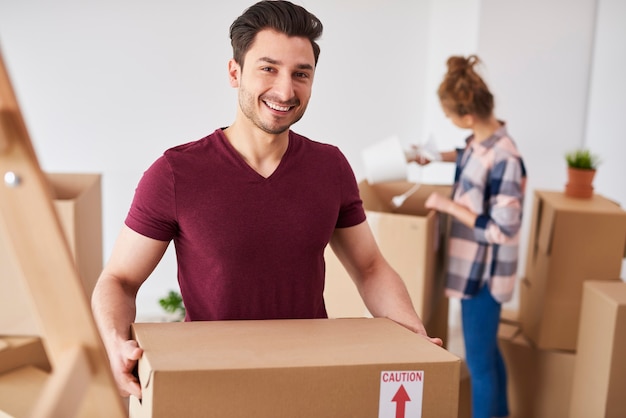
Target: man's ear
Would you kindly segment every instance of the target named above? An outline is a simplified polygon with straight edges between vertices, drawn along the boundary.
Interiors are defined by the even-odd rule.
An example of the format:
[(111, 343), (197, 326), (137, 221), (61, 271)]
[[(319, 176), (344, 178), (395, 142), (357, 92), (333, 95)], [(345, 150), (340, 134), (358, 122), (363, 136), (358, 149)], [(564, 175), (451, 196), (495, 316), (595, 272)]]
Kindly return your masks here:
[(233, 59), (230, 59), (228, 63), (228, 68), (229, 80), (231, 87), (238, 88), (240, 85), (241, 68), (237, 62)]

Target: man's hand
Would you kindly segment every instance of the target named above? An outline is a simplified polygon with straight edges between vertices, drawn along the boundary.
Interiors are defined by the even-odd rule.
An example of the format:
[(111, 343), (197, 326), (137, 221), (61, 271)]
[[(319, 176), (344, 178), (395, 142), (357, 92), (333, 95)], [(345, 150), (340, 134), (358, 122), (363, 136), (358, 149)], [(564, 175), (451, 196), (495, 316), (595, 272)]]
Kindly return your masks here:
[(426, 330), (422, 327), (422, 329), (417, 331), (417, 334), (420, 335), (428, 340), (432, 343), (437, 345), (441, 347), (443, 346), (443, 342), (441, 338), (435, 337), (429, 337), (427, 334)]
[(134, 374), (134, 370), (143, 353), (143, 351), (133, 339), (120, 343), (116, 354), (111, 353), (111, 359), (110, 357), (111, 368), (121, 396), (126, 397), (133, 395), (141, 400), (141, 388), (138, 379)]

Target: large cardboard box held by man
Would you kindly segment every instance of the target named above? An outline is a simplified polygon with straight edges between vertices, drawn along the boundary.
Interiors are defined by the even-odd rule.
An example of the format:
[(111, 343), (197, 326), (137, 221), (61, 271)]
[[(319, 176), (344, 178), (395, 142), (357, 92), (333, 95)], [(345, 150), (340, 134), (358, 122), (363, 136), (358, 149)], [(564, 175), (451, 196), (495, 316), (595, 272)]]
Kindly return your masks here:
[[(391, 182), (370, 184), (365, 180), (359, 183), (360, 193), (367, 216), (367, 220), (383, 255), (404, 280), (416, 310), (426, 324), (438, 322), (447, 323), (447, 314), (444, 321), (439, 321), (432, 316), (448, 310), (437, 308), (443, 303), (445, 247), (447, 217), (434, 211), (425, 208), (424, 203), (431, 193), (437, 191), (445, 195), (450, 195), (451, 186), (423, 184), (398, 209), (392, 205), (392, 198), (411, 189), (415, 183), (405, 182)], [(330, 248), (325, 253), (326, 263), (326, 284), (324, 296), (329, 317), (355, 317), (368, 316), (369, 313), (349, 276)], [(429, 328), (429, 333), (441, 337), (446, 337), (438, 330)]]
[[(102, 247), (101, 175), (88, 173), (46, 173), (50, 183), (50, 191), (58, 217), (84, 286), (86, 294), (90, 296), (103, 264)], [(0, 226), (0, 335), (36, 335), (40, 333), (21, 270), (14, 259), (11, 247)]]
[(611, 418), (620, 418), (626, 416), (626, 284), (622, 281), (587, 281), (584, 285), (581, 316), (572, 392), (570, 418), (606, 417)]
[(626, 212), (616, 203), (596, 194), (590, 199), (578, 199), (567, 197), (562, 192), (544, 191), (535, 191), (525, 278), (520, 287), (520, 320), (523, 331), (539, 348), (576, 351), (576, 347), (583, 283), (587, 280), (618, 280), (622, 266), (626, 242)]
[(279, 417), (316, 418), (392, 417), (402, 416), (421, 417), (457, 418), (461, 359), (390, 320), (381, 318), (346, 318), (338, 319), (192, 322), (180, 323), (133, 323), (133, 335), (145, 352), (137, 365), (143, 400), (130, 397), (130, 417), (274, 418)]

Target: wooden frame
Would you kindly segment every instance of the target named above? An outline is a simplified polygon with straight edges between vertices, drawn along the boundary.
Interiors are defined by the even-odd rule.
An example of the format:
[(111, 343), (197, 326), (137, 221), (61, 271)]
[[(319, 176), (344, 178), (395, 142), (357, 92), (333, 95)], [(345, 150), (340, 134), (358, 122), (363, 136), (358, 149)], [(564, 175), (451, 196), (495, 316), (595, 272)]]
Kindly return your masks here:
[(106, 354), (92, 315), (89, 300), (84, 290), (54, 208), (47, 180), (41, 170), (6, 69), (0, 53), (0, 225), (8, 239), (8, 245), (21, 271), (42, 332), (41, 337), (52, 368), (38, 399), (33, 401), (32, 417), (70, 417), (82, 415), (86, 409), (104, 417), (125, 417), (127, 413), (114, 381)]

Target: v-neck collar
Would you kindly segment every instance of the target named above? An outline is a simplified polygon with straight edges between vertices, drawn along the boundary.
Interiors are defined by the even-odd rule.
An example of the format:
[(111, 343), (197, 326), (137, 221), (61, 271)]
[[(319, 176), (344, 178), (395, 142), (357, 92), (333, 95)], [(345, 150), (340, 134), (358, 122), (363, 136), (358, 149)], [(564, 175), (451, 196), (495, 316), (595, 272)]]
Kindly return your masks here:
[(282, 171), (281, 168), (285, 163), (285, 161), (291, 153), (293, 142), (293, 132), (289, 131), (287, 148), (281, 158), (278, 164), (272, 173), (266, 177), (261, 174), (253, 168), (235, 148), (227, 138), (224, 132), (225, 127), (218, 129), (218, 137), (235, 162), (244, 170), (257, 179), (263, 181), (268, 181), (275, 177)]

